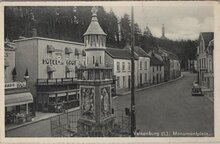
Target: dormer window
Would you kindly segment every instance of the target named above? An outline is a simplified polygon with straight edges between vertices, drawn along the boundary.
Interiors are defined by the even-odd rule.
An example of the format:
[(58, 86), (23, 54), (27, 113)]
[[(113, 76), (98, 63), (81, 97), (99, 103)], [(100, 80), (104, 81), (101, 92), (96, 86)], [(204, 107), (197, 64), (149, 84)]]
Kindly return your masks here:
[(65, 56), (66, 58), (70, 58), (71, 54), (72, 53), (73, 53), (72, 49), (68, 47), (66, 47), (65, 50)]
[(47, 57), (51, 58), (52, 57), (52, 53), (55, 52), (55, 48), (51, 45), (47, 45)]

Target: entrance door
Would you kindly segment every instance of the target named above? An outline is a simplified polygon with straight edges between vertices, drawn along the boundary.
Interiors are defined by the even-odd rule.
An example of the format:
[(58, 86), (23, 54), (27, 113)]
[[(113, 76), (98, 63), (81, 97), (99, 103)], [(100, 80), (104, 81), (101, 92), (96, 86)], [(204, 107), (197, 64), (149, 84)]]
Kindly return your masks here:
[(142, 86), (142, 74), (140, 74), (140, 86)]
[(132, 77), (128, 76), (128, 87), (130, 90), (131, 86), (131, 78)]

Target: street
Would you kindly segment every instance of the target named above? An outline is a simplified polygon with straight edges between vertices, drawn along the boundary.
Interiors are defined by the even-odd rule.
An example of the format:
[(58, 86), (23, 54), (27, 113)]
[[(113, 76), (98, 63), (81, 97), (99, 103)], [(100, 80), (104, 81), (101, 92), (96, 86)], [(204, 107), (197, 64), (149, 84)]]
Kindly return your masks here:
[[(196, 74), (184, 73), (184, 77), (182, 79), (163, 85), (159, 86), (149, 89), (141, 91), (135, 93), (136, 101), (136, 128), (140, 130), (143, 135), (139, 136), (195, 136), (197, 135), (189, 135), (195, 133), (201, 133), (197, 136), (213, 136), (214, 134), (214, 119), (213, 104), (206, 97), (202, 96), (191, 96), (191, 90), (192, 82), (196, 80)], [(113, 100), (114, 105), (117, 105), (121, 110), (125, 107), (130, 107), (130, 96), (128, 95), (126, 96), (118, 97)]]
[[(214, 136), (214, 126), (213, 122), (214, 120), (213, 103), (207, 98), (203, 96), (191, 96), (191, 90), (192, 82), (196, 80), (196, 74), (184, 73), (184, 77), (178, 80), (169, 83), (144, 90), (135, 93), (136, 101), (136, 129), (140, 131), (136, 136), (152, 137), (159, 136)], [(6, 132), (6, 136), (22, 136), (31, 137), (35, 136), (46, 137), (51, 137), (51, 130), (50, 119), (46, 119), (41, 121), (16, 129)], [(118, 107), (118, 109), (122, 110), (126, 107), (130, 107), (130, 95), (126, 95), (113, 98), (113, 107)], [(199, 135), (191, 135), (195, 133)], [(37, 131), (32, 131), (33, 128)], [(79, 110), (73, 112), (77, 113)]]

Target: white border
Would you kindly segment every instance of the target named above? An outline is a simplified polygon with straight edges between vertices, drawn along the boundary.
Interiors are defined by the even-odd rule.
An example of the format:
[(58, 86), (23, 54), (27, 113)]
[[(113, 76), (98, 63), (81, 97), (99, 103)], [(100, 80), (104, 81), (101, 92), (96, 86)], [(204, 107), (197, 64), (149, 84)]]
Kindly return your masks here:
[(3, 65), (4, 52), (3, 47), (4, 49), (4, 39), (3, 41), (4, 35), (4, 6), (63, 6), (75, 6), (73, 5), (82, 6), (93, 6), (95, 5), (106, 6), (138, 6), (186, 6), (190, 7), (197, 6), (214, 6), (215, 37), (215, 48), (214, 46), (215, 52), (214, 57), (215, 61), (214, 65), (215, 75), (215, 94), (214, 109), (214, 113), (215, 123), (214, 121), (215, 129), (215, 137), (191, 137), (169, 138), (171, 137), (165, 138), (134, 138), (5, 138), (4, 125), (4, 81), (3, 74), (4, 76), (3, 66), (1, 66), (0, 75), (1, 75), (0, 79), (1, 81), (0, 86), (1, 90), (1, 99), (0, 104), (1, 108), (0, 113), (1, 118), (0, 119), (1, 124), (0, 127), (0, 142), (7, 143), (66, 143), (86, 143), (84, 142), (93, 143), (130, 143), (163, 142), (175, 143), (178, 142), (182, 143), (188, 142), (193, 143), (191, 142), (202, 143), (209, 143), (220, 142), (220, 115), (219, 108), (220, 102), (219, 93), (220, 79), (218, 73), (220, 70), (220, 65), (216, 64), (220, 60), (219, 56), (220, 52), (219, 45), (220, 47), (220, 21), (219, 23), (220, 6), (218, 2), (212, 1), (181, 1), (151, 1), (145, 2), (141, 1), (137, 2), (126, 1), (120, 2), (99, 2), (60, 2), (4, 2), (0, 3), (0, 20), (1, 26), (0, 30), (1, 36), (0, 42), (1, 46), (0, 51), (1, 65)]

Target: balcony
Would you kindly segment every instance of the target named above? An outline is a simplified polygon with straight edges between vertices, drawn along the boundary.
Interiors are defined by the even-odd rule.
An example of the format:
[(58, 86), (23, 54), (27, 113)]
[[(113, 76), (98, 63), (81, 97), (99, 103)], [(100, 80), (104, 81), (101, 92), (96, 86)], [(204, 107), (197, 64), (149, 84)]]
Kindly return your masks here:
[(37, 79), (36, 85), (55, 85), (70, 84), (76, 84), (77, 83), (77, 79), (75, 78), (54, 78), (52, 79)]
[(113, 78), (112, 68), (82, 68), (78, 69), (78, 79), (81, 80), (92, 80), (90, 81), (99, 80), (112, 80)]

